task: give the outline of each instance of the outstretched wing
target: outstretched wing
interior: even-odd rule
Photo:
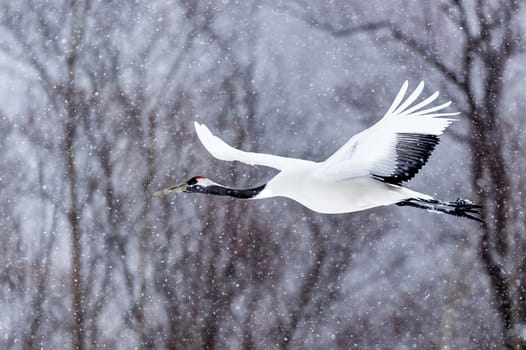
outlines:
[[[321,171],[323,175],[339,180],[363,176],[371,176],[382,181],[398,185],[414,177],[427,161],[433,150],[439,142],[439,137],[447,127],[454,119],[444,117],[460,114],[443,112],[441,111],[452,103],[450,102],[430,107],[429,105],[437,99],[439,93],[437,92],[417,104],[412,105],[424,89],[424,82],[420,83],[414,91],[404,100],[408,85],[406,80],[384,117],[373,126],[355,135],[343,146],[325,161]]]
[[[198,136],[203,145],[211,155],[218,159],[228,161],[239,161],[251,165],[260,165],[274,168],[280,170],[284,170],[301,164],[310,163],[310,161],[267,154],[242,151],[232,147],[217,137],[213,135],[205,125],[194,122],[195,129]]]

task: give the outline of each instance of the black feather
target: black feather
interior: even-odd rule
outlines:
[[[396,162],[395,168],[391,174],[387,175],[371,174],[375,179],[385,182],[397,185],[401,185],[404,182],[412,179],[425,164],[428,160],[431,154],[440,140],[437,135],[429,135],[409,133],[397,133],[396,154]]]

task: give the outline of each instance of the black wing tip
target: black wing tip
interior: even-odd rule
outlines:
[[[393,171],[392,175],[387,176],[371,173],[372,177],[380,181],[396,185],[400,185],[404,182],[408,181],[414,177],[427,162],[431,154],[440,141],[438,135],[410,133],[397,133],[397,143],[395,148],[396,154],[396,167]]]

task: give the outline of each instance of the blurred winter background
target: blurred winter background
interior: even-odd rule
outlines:
[[[0,349],[186,348],[191,349],[526,349],[526,245],[524,208],[526,204],[525,114],[526,106],[526,4],[518,0],[307,1],[197,0],[105,1],[82,0],[19,0],[0,3],[0,266]],[[469,198],[483,205],[485,224],[394,206],[343,215],[318,215],[287,199],[248,201],[193,195],[153,198],[151,192],[201,174],[228,185],[243,187],[261,184],[274,174],[273,170],[215,161],[202,147],[193,130],[193,120],[203,122],[230,144],[249,150],[323,161],[353,134],[381,118],[405,79],[413,86],[425,79],[427,95],[440,89],[442,102],[453,100],[451,109],[463,112],[410,187],[444,199]]]

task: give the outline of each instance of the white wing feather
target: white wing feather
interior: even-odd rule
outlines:
[[[211,155],[220,160],[229,161],[239,161],[251,165],[260,165],[274,168],[280,170],[284,170],[292,167],[311,162],[299,159],[278,156],[267,154],[241,151],[229,145],[217,137],[213,135],[205,125],[194,122],[195,129],[198,136],[203,145]]]
[[[355,135],[337,151],[323,163],[319,175],[331,177],[336,181],[355,177],[375,175],[383,177],[388,177],[400,171],[397,156],[397,146],[399,142],[399,135],[410,134],[430,135],[439,136],[454,119],[444,117],[452,116],[460,113],[439,112],[449,106],[450,102],[425,109],[421,109],[435,101],[439,94],[435,93],[421,102],[411,107],[423,90],[424,82],[420,83],[412,94],[403,102],[408,86],[407,80],[403,85],[384,117],[373,126]],[[416,162],[421,167],[428,158]],[[419,168],[413,170],[416,174]],[[415,142],[417,148],[419,143]]]
[[[432,135],[438,137],[454,119],[444,117],[460,114],[456,112],[440,112],[445,108],[449,106],[451,102],[423,109],[439,97],[438,91],[420,102],[412,106],[424,89],[424,82],[420,83],[414,91],[404,100],[408,87],[406,80],[383,118],[371,127],[355,135],[328,159],[320,165],[317,175],[330,178],[335,181],[364,176],[389,177],[401,171],[397,151],[400,140],[400,135]],[[311,166],[316,163],[310,161],[267,154],[242,151],[232,147],[211,133],[205,125],[194,122],[195,128],[198,136],[203,145],[211,155],[218,159],[228,161],[238,161],[251,165],[261,165],[283,170],[297,168],[307,165]],[[417,149],[421,140],[411,136],[403,141],[410,151],[413,143]],[[428,153],[425,159],[413,161],[412,177],[427,160]],[[417,155],[426,155],[418,150]],[[426,142],[425,136],[422,141]]]

